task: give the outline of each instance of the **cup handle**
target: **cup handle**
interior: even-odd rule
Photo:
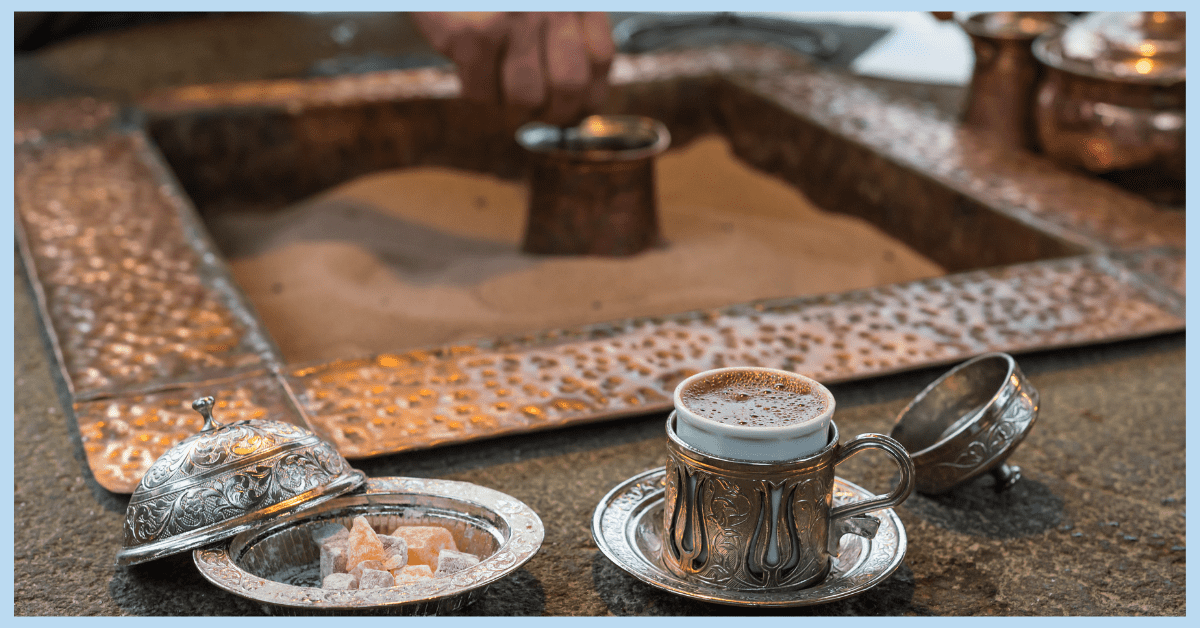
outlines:
[[[897,506],[908,498],[914,487],[915,468],[907,450],[898,441],[881,434],[868,433],[860,435],[841,446],[835,465],[866,449],[880,449],[891,455],[900,470],[900,479],[895,489],[890,493],[869,499],[846,504],[833,508],[830,512],[830,531],[828,542],[830,553],[835,554],[842,534],[849,533],[872,538],[878,526],[878,520],[864,514],[870,511]]]

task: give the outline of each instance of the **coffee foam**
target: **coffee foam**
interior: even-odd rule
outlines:
[[[831,404],[823,392],[800,380],[757,371],[735,371],[719,373],[694,382],[680,392],[680,400],[687,410],[696,416],[724,424],[757,427],[779,427],[795,425],[817,419],[830,408]]]

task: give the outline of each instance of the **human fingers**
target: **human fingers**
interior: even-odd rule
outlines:
[[[609,87],[608,78],[615,52],[615,45],[612,38],[612,30],[607,14],[600,12],[585,12],[580,15],[580,20],[591,66],[591,78],[585,99],[585,107],[590,112],[598,111],[602,108],[607,98]]]
[[[591,78],[591,65],[581,23],[576,14],[568,13],[551,13],[546,18],[545,41],[544,49],[547,84],[547,106],[543,116],[550,122],[560,124],[577,122],[582,112]]]
[[[504,46],[507,31],[504,14],[492,12],[461,12],[457,13],[422,13],[413,16],[414,21],[432,45],[455,63],[462,86],[461,94],[464,99],[482,102],[496,103],[500,95],[498,72],[501,52]]]
[[[542,54],[545,21],[544,17],[534,13],[522,13],[511,16],[507,47],[502,65],[502,79],[505,104],[528,110],[540,108],[546,100],[547,91],[546,78],[543,67]]]

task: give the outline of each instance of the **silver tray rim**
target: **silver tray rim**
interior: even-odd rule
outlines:
[[[401,587],[361,590],[326,590],[319,587],[303,587],[272,581],[246,571],[236,564],[230,552],[231,547],[253,531],[244,533],[222,544],[194,550],[193,559],[198,570],[210,583],[234,595],[291,611],[368,611],[443,610],[447,608],[460,608],[475,600],[491,584],[510,575],[530,560],[541,547],[545,534],[543,522],[528,505],[507,494],[471,483],[449,480],[400,477],[367,478],[363,489],[330,500],[315,508],[300,511],[271,522],[270,527],[275,528],[348,506],[354,498],[412,499],[418,502],[423,498],[445,498],[473,504],[502,520],[508,528],[508,536],[492,554],[475,566],[446,578],[435,578],[427,582]]]
[[[658,467],[629,478],[610,491],[598,504],[592,519],[592,537],[600,551],[620,568],[639,580],[656,588],[699,601],[746,607],[796,607],[828,603],[858,595],[887,579],[902,563],[907,551],[907,539],[904,526],[894,509],[882,509],[868,513],[880,519],[880,526],[873,540],[847,534],[841,541],[842,552],[858,546],[857,560],[848,566],[835,564],[828,577],[821,583],[805,589],[750,591],[724,589],[686,581],[668,572],[631,543],[630,538],[643,513],[659,504],[664,498],[665,467]],[[834,504],[871,498],[873,493],[841,478],[835,477]]]

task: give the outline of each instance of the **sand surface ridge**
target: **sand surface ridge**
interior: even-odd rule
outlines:
[[[529,256],[519,251],[527,209],[524,184],[435,166],[376,173],[334,188],[296,205],[275,212],[221,211],[207,217],[215,239],[229,258],[235,278],[256,307],[289,363],[363,356],[498,335],[580,325],[633,316],[656,315],[760,299],[842,291],[941,275],[945,270],[863,220],[821,210],[793,188],[736,160],[724,138],[709,136],[662,156],[657,163],[660,219],[665,245],[627,258]]]

